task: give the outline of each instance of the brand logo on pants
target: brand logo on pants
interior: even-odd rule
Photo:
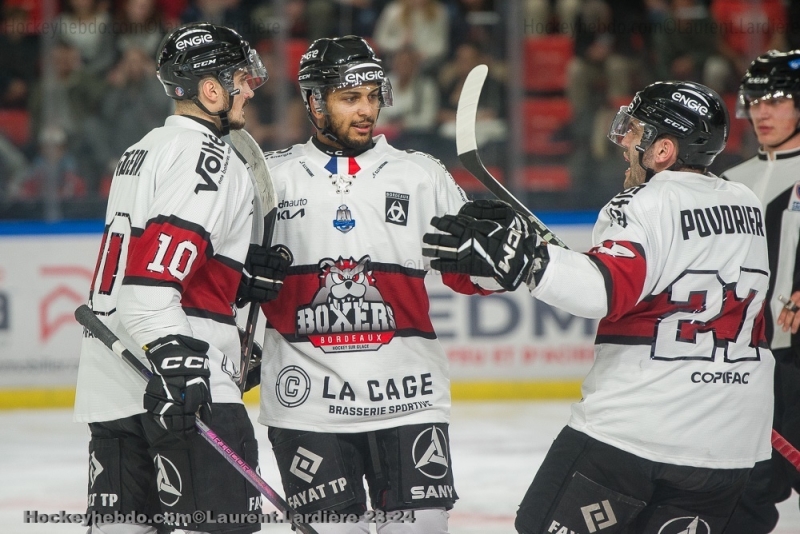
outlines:
[[[443,430],[436,426],[432,426],[422,431],[416,438],[412,447],[412,457],[416,468],[422,473],[430,478],[441,479],[447,474],[449,466],[448,461],[447,441]]]
[[[104,471],[103,467],[97,459],[96,460],[95,452],[92,452],[90,456],[89,471],[89,475],[90,487],[94,487],[93,486],[98,475]]]
[[[154,461],[157,471],[157,487],[160,501],[166,506],[173,506],[178,502],[182,495],[182,480],[176,466],[168,459],[159,454],[154,457]]]
[[[605,500],[600,503],[593,504],[580,508],[589,532],[593,533],[617,524],[617,520],[608,500]]]
[[[689,516],[685,517],[677,518],[671,520],[666,523],[659,529],[658,534],[711,534],[711,529],[708,523],[697,516],[696,517]]]
[[[302,480],[308,483],[312,483],[313,476],[319,468],[324,458],[302,447],[298,447],[290,468],[290,472]]]

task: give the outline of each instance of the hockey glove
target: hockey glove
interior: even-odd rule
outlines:
[[[288,248],[282,245],[277,245],[268,249],[259,245],[251,244],[248,253],[237,293],[237,306],[241,307],[250,302],[262,303],[274,300],[278,295],[293,259],[292,255]]]
[[[158,339],[144,347],[146,355],[151,364],[154,375],[148,382],[144,397],[144,408],[153,415],[162,427],[184,438],[194,429],[196,412],[204,421],[210,421],[211,411],[211,397],[209,381],[210,371],[207,353],[209,344],[196,338],[180,335],[169,335]]]
[[[446,215],[431,219],[431,224],[443,233],[428,233],[423,236],[423,242],[428,246],[423,248],[423,255],[436,258],[431,263],[431,267],[442,272],[454,272],[476,276],[493,277],[503,289],[513,291],[523,282],[527,281],[535,263],[540,265],[541,261],[534,262],[537,236],[533,235],[527,236],[515,228],[507,228],[497,222],[488,220],[479,220],[463,215]]]
[[[245,383],[244,392],[248,391],[254,387],[259,385],[261,377],[260,374],[263,351],[261,345],[257,342],[254,341],[252,352],[246,371],[247,373]],[[245,331],[239,327],[239,335],[243,353],[245,348],[244,343]]]
[[[533,232],[527,219],[509,204],[503,201],[494,199],[481,199],[465,203],[458,212],[459,215],[463,215],[480,220],[489,220],[494,221],[507,228],[513,228],[520,231],[525,238]]]

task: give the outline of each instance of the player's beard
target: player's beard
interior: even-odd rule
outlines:
[[[629,168],[625,175],[623,188],[626,189],[640,185],[646,182],[647,173],[640,163],[640,151],[639,153],[632,144],[627,151],[628,160],[629,164]],[[644,155],[642,155],[642,162],[644,159]]]
[[[329,115],[328,119],[330,122],[330,129],[344,147],[354,149],[360,149],[369,147],[372,142],[372,136],[375,124],[375,120],[371,118],[354,121],[347,119],[338,121]],[[369,122],[369,134],[364,136],[357,136],[350,128],[355,124],[363,124]]]
[[[239,117],[233,117],[229,111],[229,125],[231,130],[239,130],[244,129],[246,121],[245,116],[244,109],[248,104],[250,100],[245,100],[242,105]]]

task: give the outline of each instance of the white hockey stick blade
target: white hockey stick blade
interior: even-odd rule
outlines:
[[[492,193],[499,199],[507,202],[518,211],[526,215],[536,232],[543,240],[563,248],[570,248],[561,240],[552,231],[493,176],[488,171],[483,164],[478,153],[476,135],[476,121],[478,104],[482,88],[488,73],[488,67],[484,65],[478,65],[469,73],[463,85],[457,108],[456,123],[456,147],[459,158],[464,167]]]
[[[231,131],[229,136],[231,144],[246,162],[252,173],[257,194],[261,202],[261,206],[265,215],[276,206],[276,197],[272,181],[263,152],[263,151],[249,133],[242,129]]]

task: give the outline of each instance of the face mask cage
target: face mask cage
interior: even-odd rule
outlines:
[[[642,135],[639,144],[635,147],[638,151],[642,152],[646,151],[656,138],[658,134],[657,129],[653,126],[638,119],[629,114],[627,106],[622,106],[616,115],[612,123],[607,136],[612,142],[619,146],[628,149],[622,142],[626,135],[634,135],[641,131]]]
[[[267,70],[262,61],[259,55],[255,50],[251,49],[248,53],[245,65],[235,65],[227,69],[221,71],[218,75],[218,79],[224,88],[232,95],[238,94],[239,91],[235,89],[234,76],[239,72],[245,72],[245,80],[251,90],[255,90],[266,82],[268,78]]]
[[[770,106],[774,106],[788,100],[794,102],[794,95],[783,90],[777,90],[770,92],[760,92],[740,90],[738,94],[736,106],[736,117],[742,119],[750,119],[750,108],[755,105],[764,104]],[[790,113],[793,113],[797,103],[791,109]]]

